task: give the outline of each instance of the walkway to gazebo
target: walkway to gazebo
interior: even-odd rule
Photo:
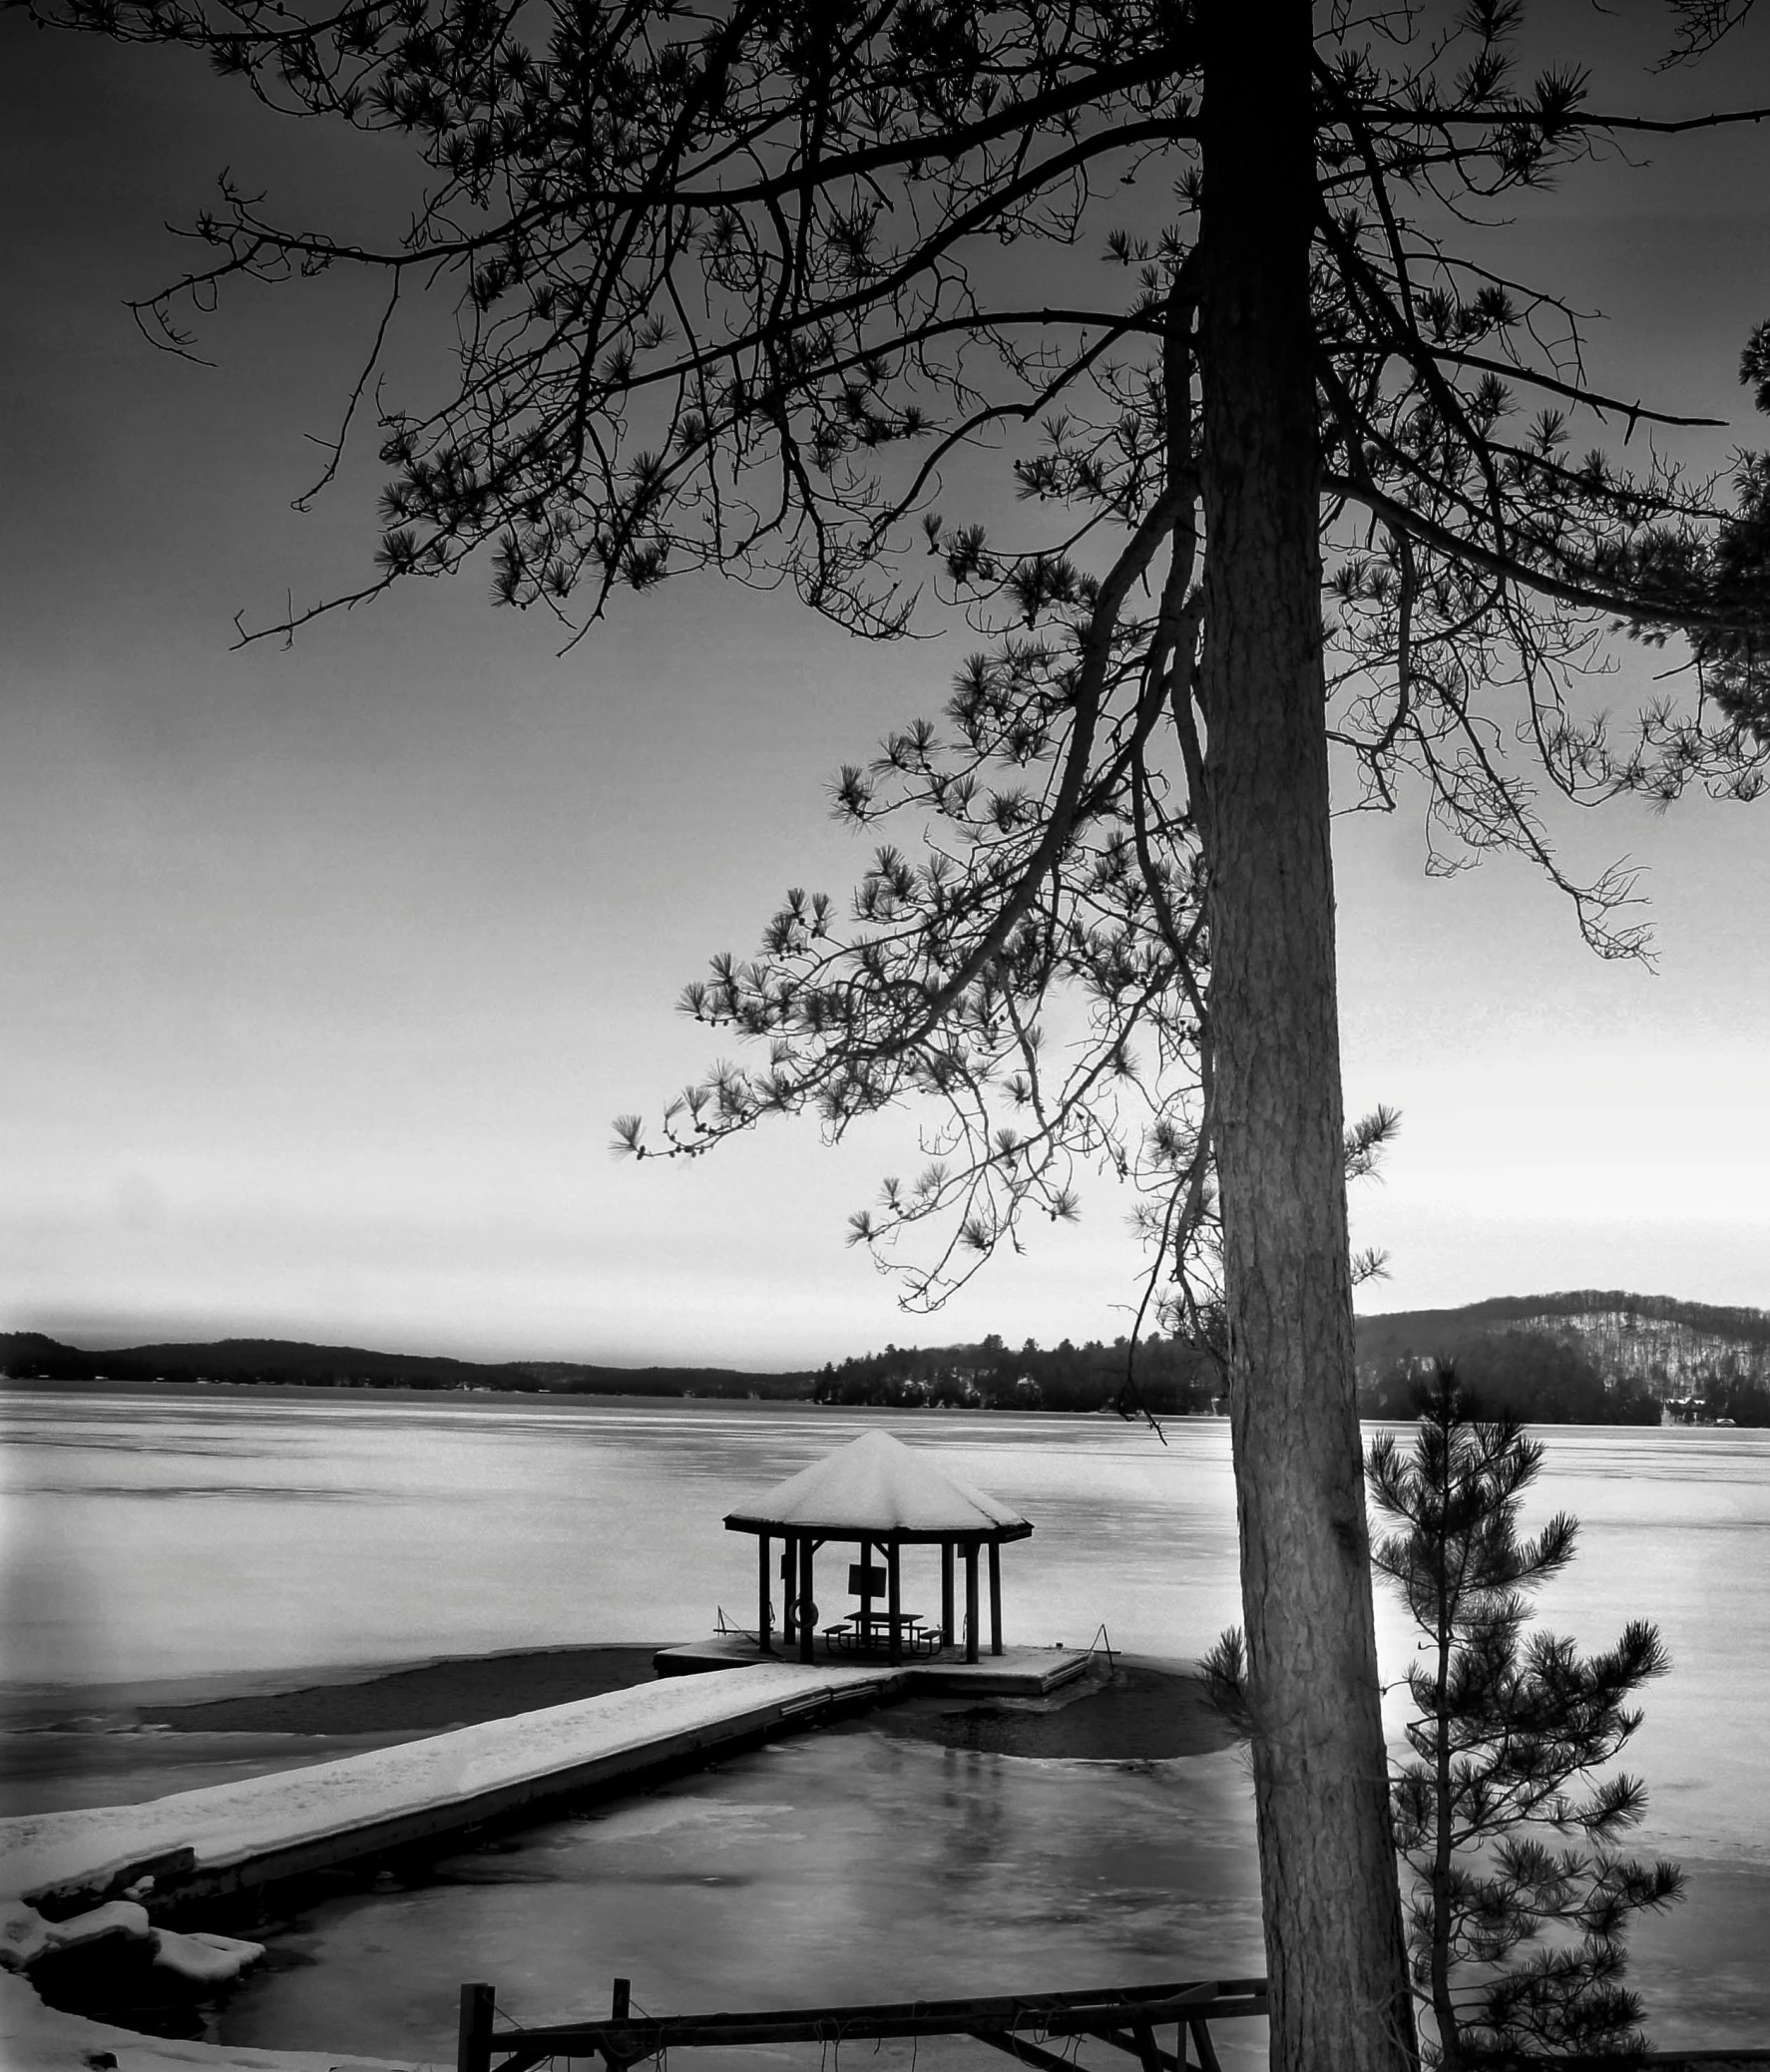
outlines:
[[[913,1449],[875,1429],[725,1518],[726,1528],[758,1535],[757,1641],[762,1653],[773,1652],[773,1541],[782,1542],[783,1643],[805,1662],[814,1661],[819,1632],[815,1586],[817,1553],[830,1542],[855,1544],[860,1555],[846,1577],[857,1606],[848,1618],[824,1626],[825,1647],[858,1654],[881,1648],[892,1664],[914,1655],[951,1651],[958,1643],[955,1566],[962,1559],[965,1572],[964,1660],[977,1664],[980,1650],[979,1553],[987,1548],[991,1654],[1003,1654],[1000,1546],[1029,1535],[1034,1526],[1011,1507],[943,1471],[928,1449]],[[941,1548],[941,1611],[937,1628],[903,1605],[902,1549],[919,1543]]]

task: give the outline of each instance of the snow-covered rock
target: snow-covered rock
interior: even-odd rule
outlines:
[[[47,1920],[24,1901],[9,1902],[0,1913],[0,1964],[9,1969],[25,1969],[51,1954],[73,1950],[112,1938],[147,1940],[160,1933],[152,1927],[146,1908],[133,1901],[115,1900],[63,1920]]]
[[[23,1971],[50,1948],[49,1925],[33,1907],[21,1901],[9,1901],[0,1907],[0,1970]]]

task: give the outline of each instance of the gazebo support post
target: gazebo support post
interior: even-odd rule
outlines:
[[[790,1649],[796,1639],[798,1591],[797,1568],[797,1535],[789,1531],[784,1537],[781,1570],[783,1597],[783,1612],[782,1629],[783,1645]]]
[[[950,1649],[955,1643],[955,1558],[953,1541],[942,1541],[941,1552],[942,1590],[941,1613],[942,1646]]]
[[[800,1661],[805,1664],[813,1663],[816,1631],[816,1608],[813,1596],[813,1569],[815,1541],[807,1536],[802,1542],[799,1564],[799,1582],[800,1594],[798,1607],[799,1647]]]
[[[759,1649],[764,1654],[773,1653],[771,1644],[770,1569],[771,1539],[766,1532],[758,1535],[758,1604],[757,1637]]]
[[[992,1655],[999,1656],[1003,1653],[1000,1543],[992,1540],[988,1548]]]
[[[979,1661],[979,1624],[978,1549],[976,1541],[970,1541],[965,1548],[966,1616],[966,1638],[965,1661],[974,1664]]]
[[[889,1639],[889,1660],[894,1666],[901,1665],[903,1658],[901,1623],[901,1579],[900,1546],[895,1537],[886,1544]]]

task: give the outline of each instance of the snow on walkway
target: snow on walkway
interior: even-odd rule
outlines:
[[[549,1778],[596,1773],[599,1763],[621,1776],[634,1776],[650,1747],[665,1758],[688,1735],[728,1739],[765,1728],[825,1700],[893,1686],[901,1671],[782,1662],[665,1679],[305,1768],[178,1794],[134,1805],[0,1820],[0,2072],[87,2072],[110,2056],[120,2072],[424,2072],[332,2051],[319,2054],[222,2047],[150,2038],[48,2009],[16,1968],[45,1936],[63,1939],[28,1903],[53,1889],[104,1892],[143,1867],[126,1888],[128,1900],[152,1899],[155,1860],[179,1858],[171,1881],[337,1840],[336,1861],[350,1856],[349,1837],[409,1818],[434,1816],[441,1832],[452,1809],[466,1826],[482,1804],[544,1794]],[[134,1904],[105,1911],[139,1912]]]
[[[723,1726],[738,1734],[804,1705],[895,1680],[891,1671],[782,1662],[665,1679],[325,1763],[169,1796],[137,1805],[25,1816],[0,1821],[0,1902],[54,1887],[97,1884],[183,1849],[194,1851],[196,1871],[214,1870],[412,1815],[440,1812],[688,1734]]]

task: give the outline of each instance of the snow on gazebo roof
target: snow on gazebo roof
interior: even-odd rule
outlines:
[[[861,1533],[933,1539],[1005,1539],[1023,1537],[1034,1528],[1018,1511],[935,1466],[928,1449],[911,1449],[888,1434],[874,1429],[780,1483],[755,1502],[725,1516],[727,1528],[754,1531],[812,1531],[840,1537]]]

